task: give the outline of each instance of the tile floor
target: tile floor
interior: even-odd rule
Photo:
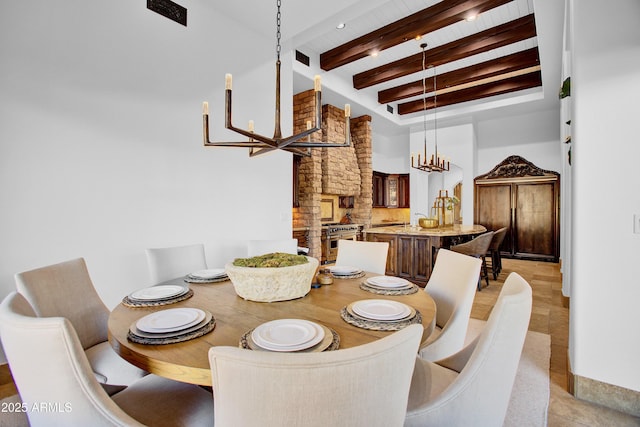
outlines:
[[[553,263],[505,259],[503,258],[503,270],[496,281],[490,279],[490,286],[476,293],[471,317],[486,320],[497,298],[503,283],[510,272],[515,271],[529,282],[533,291],[533,305],[529,330],[545,333],[551,335],[550,386],[550,399],[548,415],[548,426],[553,427],[640,426],[640,418],[576,399],[567,390],[567,356],[569,321],[569,301],[562,296],[561,276],[559,264]]]

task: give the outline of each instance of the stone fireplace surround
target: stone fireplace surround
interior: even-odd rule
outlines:
[[[342,148],[313,148],[311,157],[302,157],[299,168],[299,207],[293,209],[293,228],[308,227],[309,255],[320,259],[322,226],[320,205],[323,195],[354,196],[354,206],[351,212],[352,222],[367,227],[371,226],[372,206],[372,159],[371,116],[365,115],[351,119],[351,146]],[[344,110],[330,105],[323,105],[323,120],[321,130],[312,135],[312,141],[344,142]],[[315,105],[313,89],[293,96],[293,133],[300,132],[307,128],[305,123],[315,117]]]

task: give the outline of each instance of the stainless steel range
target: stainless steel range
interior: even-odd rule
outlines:
[[[338,240],[357,240],[357,237],[360,225],[356,224],[351,224],[331,223],[329,224],[324,224],[322,228],[322,256],[321,261],[323,264],[336,262],[338,247]]]

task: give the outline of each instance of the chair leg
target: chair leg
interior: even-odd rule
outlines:
[[[497,259],[497,252],[495,251],[491,251],[491,268],[493,276],[493,280],[497,280],[497,277],[499,273],[499,267]]]
[[[483,255],[482,260],[482,269],[484,273],[484,279],[485,277],[487,288],[489,285],[489,279],[487,266],[485,257]],[[482,275],[481,276],[482,278]]]

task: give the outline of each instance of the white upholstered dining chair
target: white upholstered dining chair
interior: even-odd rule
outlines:
[[[494,426],[499,427],[503,425],[531,314],[532,292],[528,283],[516,273],[511,273],[506,280],[487,322],[485,329],[468,345],[459,352],[434,363],[417,357],[412,380],[405,426]]]
[[[423,325],[412,325],[371,343],[343,350],[302,353],[282,353],[247,350],[235,347],[212,347],[209,352],[215,402],[215,427],[258,426],[265,427],[298,426],[393,427],[402,425],[406,413],[408,389],[419,343],[423,333]]]
[[[291,239],[282,239],[260,240],[249,240],[247,244],[248,256],[251,257],[271,253],[278,252],[292,254],[297,254],[298,240],[291,237]]]
[[[71,322],[63,317],[37,317],[28,303],[20,294],[13,292],[0,305],[0,334],[12,374],[21,399],[30,409],[27,414],[31,426],[141,426],[145,425],[200,426],[213,424],[214,410],[211,394],[197,386],[168,380],[154,375],[148,375],[110,397],[95,379],[77,334]],[[44,409],[32,408],[33,404],[46,405]]]
[[[158,248],[150,248],[146,249],[146,253],[150,277],[153,284],[156,284],[180,277],[199,270],[207,269],[207,264],[205,255],[204,244],[194,244],[190,245]]]
[[[338,240],[338,250],[336,262],[336,266],[350,266],[361,269],[368,272],[384,275],[386,270],[387,258],[389,247],[389,242],[379,242],[344,240]]]
[[[427,284],[424,290],[435,300],[436,308],[435,328],[422,347],[419,353],[422,358],[433,361],[452,355],[462,349],[464,343],[482,261],[477,258],[450,251],[446,249],[439,249],[435,264]]]
[[[98,381],[105,385],[105,389],[112,393],[129,384],[145,375],[144,371],[127,362],[115,353],[108,342],[108,319],[110,311],[103,303],[92,282],[84,258],[79,258],[16,274],[15,278],[17,291],[26,299],[38,317],[66,317],[75,329],[81,344]]]

